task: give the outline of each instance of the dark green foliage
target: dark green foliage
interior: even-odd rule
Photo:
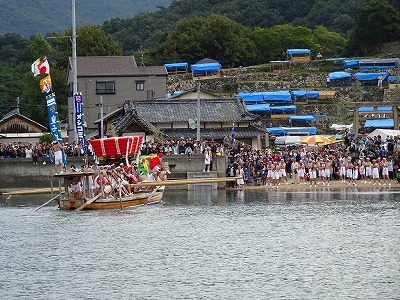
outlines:
[[[388,0],[371,0],[359,6],[358,11],[357,23],[350,37],[348,49],[349,49],[349,53],[357,55],[364,55],[379,52],[383,43],[388,42],[400,41],[400,12],[396,11],[394,7],[389,4]]]

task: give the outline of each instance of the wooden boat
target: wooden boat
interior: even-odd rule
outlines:
[[[162,200],[163,190],[160,186],[153,190],[147,191],[140,191],[128,196],[123,196],[121,192],[118,198],[108,198],[102,192],[94,197],[90,197],[89,184],[89,177],[95,174],[92,172],[68,172],[70,173],[57,174],[53,176],[59,179],[59,193],[58,200],[59,208],[63,210],[86,210],[109,209],[120,209],[128,207],[157,204]],[[83,190],[82,197],[76,198],[72,197],[72,194],[70,186],[71,182],[78,177],[83,183]],[[63,188],[61,182],[63,180]]]

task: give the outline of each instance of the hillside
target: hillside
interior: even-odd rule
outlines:
[[[69,27],[71,27],[71,14],[72,0],[42,0],[38,1],[16,0],[11,1],[7,0],[0,0],[0,30],[0,34],[15,32],[27,37],[38,32],[42,34],[53,32],[62,32]],[[97,24],[101,25],[103,22],[112,18],[126,18],[131,17],[141,12],[147,12],[156,10],[160,7],[169,6],[171,0],[138,0],[134,1],[128,0],[115,0],[111,1],[105,0],[88,1],[76,0],[76,18],[77,26],[90,25]]]
[[[123,44],[126,52],[137,49],[141,46],[149,47],[153,46],[162,39],[163,34],[172,30],[179,20],[196,16],[205,16],[213,13],[223,15],[249,28],[259,27],[266,28],[276,25],[289,24],[314,28],[318,25],[322,25],[333,31],[337,32],[344,36],[348,36],[356,22],[355,18],[357,6],[367,0],[305,0],[291,1],[269,0],[200,0],[194,1],[186,0],[173,1],[169,7],[151,13],[138,15],[128,19],[113,19],[103,24],[103,29]],[[396,0],[389,0],[390,4]]]

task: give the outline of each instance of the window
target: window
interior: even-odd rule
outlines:
[[[96,94],[115,94],[115,82],[114,80],[110,81],[98,81],[100,80],[96,81]]]
[[[139,91],[144,91],[144,85],[145,81],[136,81],[136,90]]]

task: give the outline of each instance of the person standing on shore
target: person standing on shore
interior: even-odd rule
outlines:
[[[212,157],[212,152],[210,147],[207,147],[204,152],[204,164],[205,166],[203,172],[210,172],[210,168]]]
[[[55,174],[62,173],[64,166],[63,164],[62,153],[63,148],[62,147],[58,142],[57,140],[54,140],[52,144],[52,148],[54,155],[55,170]],[[59,168],[59,172],[58,170]]]

